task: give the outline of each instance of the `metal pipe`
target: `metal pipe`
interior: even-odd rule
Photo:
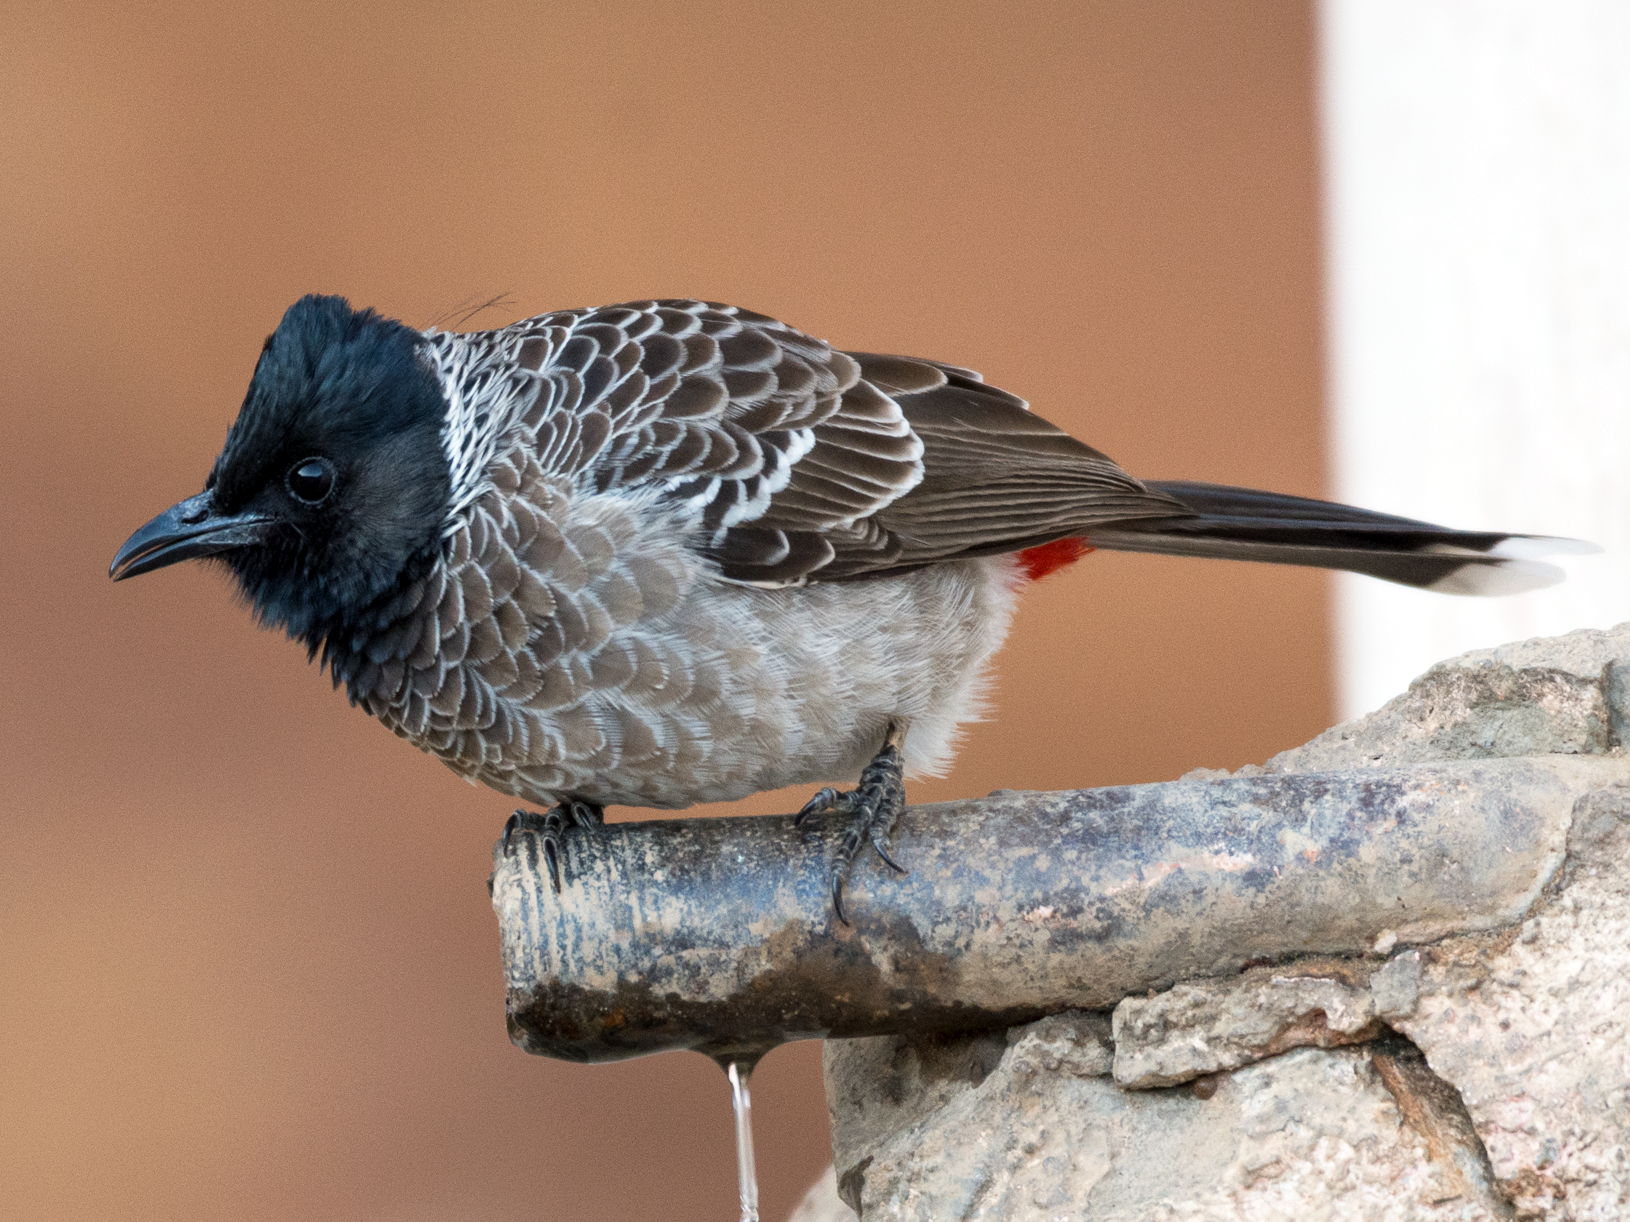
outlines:
[[[682,1048],[750,1063],[772,1046],[799,1039],[1007,1027],[1068,1008],[1107,1009],[1128,994],[1300,954],[1365,954],[1384,935],[1412,943],[1517,922],[1562,862],[1572,807],[1579,795],[1630,775],[1630,760],[1554,756],[1420,765],[1405,769],[1239,777],[1053,793],[999,792],[986,799],[911,808],[899,819],[891,848],[911,873],[899,878],[869,855],[857,864],[845,901],[852,926],[835,919],[827,885],[836,829],[793,829],[790,816],[622,823],[571,834],[560,895],[553,892],[533,835],[520,832],[510,856],[496,848],[492,893],[501,928],[511,1039],[528,1052],[587,1063]]]

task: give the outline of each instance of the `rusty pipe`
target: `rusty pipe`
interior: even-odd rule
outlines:
[[[1008,1027],[1068,1008],[1108,1008],[1129,994],[1298,954],[1363,954],[1385,935],[1416,942],[1517,922],[1562,862],[1573,803],[1581,794],[1628,774],[1625,760],[1539,757],[1420,765],[1406,769],[1236,777],[1051,793],[1000,792],[985,799],[911,808],[898,820],[892,848],[911,873],[899,878],[870,855],[858,863],[845,900],[852,926],[835,919],[827,889],[835,828],[794,831],[790,816],[621,823],[571,834],[560,894],[553,892],[533,835],[521,832],[510,855],[495,847],[492,895],[502,934],[510,1038],[528,1052],[587,1063],[682,1048],[749,1062],[774,1045],[800,1039]]]

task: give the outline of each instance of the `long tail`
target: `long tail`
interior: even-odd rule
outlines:
[[[1173,497],[1194,513],[1193,517],[1157,518],[1113,523],[1093,529],[1087,539],[1094,546],[1109,550],[1256,561],[1351,571],[1410,586],[1463,595],[1507,595],[1554,584],[1564,579],[1563,570],[1532,558],[1543,554],[1597,552],[1597,546],[1573,540],[1492,532],[1463,531],[1333,503],[1235,487],[1181,481],[1146,482],[1147,488]]]

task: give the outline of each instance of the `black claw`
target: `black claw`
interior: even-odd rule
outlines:
[[[554,893],[558,895],[561,891],[561,885],[558,850],[555,833],[551,831],[545,833],[541,840],[545,862],[549,873]]]
[[[872,847],[884,864],[900,875],[905,875],[910,872],[891,858],[886,849],[882,838],[883,834],[880,829],[874,829],[871,839]]]
[[[580,799],[572,799],[560,808],[568,812],[574,825],[582,828],[601,826],[604,822],[603,806]]]
[[[831,886],[831,897],[834,910],[839,921],[846,926],[851,925],[843,909],[842,902],[842,894],[844,882],[844,876],[838,869],[834,867]]]
[[[566,833],[574,829],[594,828],[603,824],[603,808],[595,803],[580,799],[568,799],[544,814],[523,810],[516,810],[506,823],[502,843],[503,856],[512,856],[516,833],[524,829],[536,834],[534,845],[540,844],[554,892],[560,894],[562,887],[561,863],[564,852]],[[536,867],[535,855],[530,862]]]

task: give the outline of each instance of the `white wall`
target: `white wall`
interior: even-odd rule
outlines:
[[[1338,579],[1338,689],[1344,718],[1378,706],[1434,661],[1477,646],[1630,620],[1630,1],[1603,0],[1323,0],[1322,43],[1334,495],[1351,503],[1462,527],[1570,535],[1602,544],[1604,556],[1559,558],[1570,578],[1560,587],[1504,599],[1451,599],[1344,575]]]

